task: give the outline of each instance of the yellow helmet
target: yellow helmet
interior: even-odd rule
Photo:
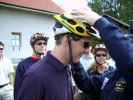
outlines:
[[[87,23],[79,21],[80,20],[75,20],[68,17],[64,15],[55,15],[54,18],[55,20],[65,27],[71,32],[76,35],[83,37],[91,38],[95,33],[95,30],[90,27]]]

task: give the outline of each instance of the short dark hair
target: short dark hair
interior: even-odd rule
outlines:
[[[0,46],[1,44],[4,48],[4,43],[1,41],[0,40]]]
[[[55,44],[57,45],[61,44],[62,38],[67,34],[65,33],[63,34],[55,35],[54,39],[55,37]]]

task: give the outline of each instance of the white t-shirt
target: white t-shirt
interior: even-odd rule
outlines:
[[[2,85],[10,82],[10,79],[9,75],[14,72],[13,65],[11,61],[11,60],[6,57],[2,57],[4,58],[0,59],[0,85]]]

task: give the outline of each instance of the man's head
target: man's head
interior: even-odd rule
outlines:
[[[0,57],[2,57],[4,52],[4,43],[0,41]]]
[[[54,27],[53,29],[55,34],[55,38],[56,46],[60,46],[62,50],[63,54],[62,56],[64,55],[65,60],[68,61],[70,61],[72,55],[74,61],[75,61],[81,57],[85,50],[86,49],[90,46],[90,42],[87,36],[83,36],[83,33],[82,36],[78,35],[75,35],[77,34],[71,32],[60,23],[58,22],[56,22]],[[69,63],[71,62],[67,62]]]
[[[32,47],[35,54],[38,55],[43,55],[46,50],[47,45],[48,37],[45,36],[41,33],[35,33],[34,35],[33,33],[33,37],[32,35],[30,41],[31,47]]]

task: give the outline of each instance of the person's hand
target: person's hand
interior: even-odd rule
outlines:
[[[89,24],[92,25],[94,25],[97,20],[101,18],[102,17],[95,12],[90,9],[92,8],[86,7],[83,8],[77,9],[73,9],[73,10],[69,12],[72,16],[74,19],[85,21]]]

